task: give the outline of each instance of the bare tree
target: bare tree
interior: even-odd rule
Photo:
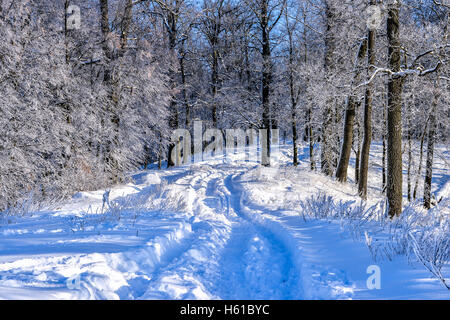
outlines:
[[[353,143],[354,120],[356,113],[356,107],[358,103],[357,99],[356,89],[351,88],[352,92],[347,98],[347,103],[344,121],[344,130],[343,139],[336,175],[337,181],[346,182],[347,178],[347,171]],[[352,84],[353,86],[360,81],[361,75],[361,67],[363,60],[367,53],[367,48],[368,42],[366,38],[361,41],[356,60],[354,70],[355,68]]]
[[[332,135],[333,137],[333,128],[332,124],[333,120],[333,104],[337,102],[331,97],[323,111],[323,117],[321,141],[321,169],[324,174],[331,176],[334,171],[334,161]],[[336,10],[334,2],[326,0],[325,3],[326,25],[325,38],[325,57],[324,68],[327,76],[331,76],[335,70],[335,65],[336,35],[334,30],[336,23]]]
[[[398,215],[402,212],[402,97],[403,77],[391,76],[388,82],[388,96],[387,119],[387,195],[389,207],[389,215],[392,217]],[[400,36],[400,25],[399,14],[400,2],[396,1],[388,6],[388,11],[387,28],[388,46],[389,68],[394,72],[399,72],[401,68],[401,58],[400,53],[401,49]]]
[[[272,79],[273,75],[271,33],[278,23],[285,9],[286,0],[273,1],[271,0],[261,0],[257,1],[247,1],[249,8],[254,14],[256,18],[260,32],[260,39],[262,63],[261,78],[261,95],[262,117],[262,124],[261,129],[265,130],[263,141],[264,141],[262,151],[263,155],[262,160],[262,165],[266,166],[270,166],[271,132],[272,125],[271,104],[270,100]]]
[[[374,88],[373,83],[368,83],[365,91],[364,118],[364,136],[361,153],[360,166],[360,171],[358,185],[358,190],[359,194],[363,199],[367,199],[368,168],[369,162],[370,147],[372,139],[372,115],[373,93]],[[368,45],[367,50],[368,62],[367,60],[369,75],[373,70],[376,62],[375,51],[376,30],[374,28],[370,28],[368,32]],[[368,5],[374,6],[377,2],[374,0],[370,0]]]

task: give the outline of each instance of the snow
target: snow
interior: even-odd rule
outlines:
[[[149,170],[133,174],[133,182],[109,189],[109,210],[103,201],[106,190],[78,193],[68,202],[20,217],[4,217],[0,219],[0,299],[450,299],[450,292],[419,263],[398,254],[390,260],[374,261],[365,241],[355,236],[337,221],[305,218],[300,202],[322,193],[344,203],[349,201],[358,202],[356,189],[352,183],[340,184],[318,173],[310,172],[306,148],[298,168],[289,167],[290,146],[282,146],[281,164],[279,168],[262,168],[253,162],[244,162],[242,154],[231,154],[227,161],[219,157],[203,162],[165,170]],[[436,179],[433,186],[440,196],[448,197],[448,177],[444,159],[437,160]],[[380,266],[381,273],[381,289],[368,289],[366,282],[369,276],[366,269],[372,265]],[[382,199],[376,186],[371,186],[368,205],[373,205]],[[370,174],[374,182],[380,169],[372,163]],[[379,148],[375,145],[371,162],[379,161]],[[447,276],[450,270],[447,263],[442,272]]]

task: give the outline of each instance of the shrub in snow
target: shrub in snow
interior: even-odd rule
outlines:
[[[388,217],[385,202],[380,202],[368,208],[362,201],[359,205],[355,205],[355,201],[334,201],[333,197],[322,194],[318,194],[300,202],[302,219],[320,219],[339,222],[342,228],[349,232],[357,239],[363,239],[371,253],[372,257],[375,261],[386,260],[391,260],[398,255],[405,255],[411,260],[420,262],[438,279],[442,282],[445,287],[450,289],[441,270],[445,265],[450,263],[450,215],[446,214],[444,209],[438,206],[430,210],[424,210],[420,204],[414,203],[406,207],[401,215],[392,220]]]

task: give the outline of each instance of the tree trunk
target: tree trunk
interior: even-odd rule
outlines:
[[[270,166],[270,153],[271,143],[270,138],[271,126],[270,103],[270,89],[272,73],[271,72],[271,51],[270,44],[268,8],[268,0],[262,0],[261,5],[261,16],[260,25],[262,33],[262,57],[263,61],[262,82],[262,106],[263,110],[262,117],[262,122],[265,138],[264,136],[265,141],[262,153],[263,154],[262,161],[262,166]]]
[[[126,49],[128,42],[129,31],[130,29],[132,17],[132,9],[133,5],[132,0],[126,0],[126,4],[125,6],[124,13],[121,24],[121,37],[120,35],[121,43],[121,54],[123,54],[125,49]]]
[[[297,143],[298,139],[297,124],[297,114],[296,110],[297,106],[297,98],[294,81],[294,49],[293,36],[292,31],[288,24],[287,12],[286,11],[287,35],[288,33],[289,47],[289,86],[291,102],[291,126],[292,130],[293,152],[293,165],[296,166],[298,165],[298,150]],[[306,130],[306,135],[308,134],[307,130],[308,126],[304,129]]]
[[[321,149],[321,170],[325,175],[332,176],[334,172],[334,167],[333,142],[332,138],[333,134],[333,114],[331,105],[335,100],[331,98],[327,103],[326,107],[323,114]],[[333,71],[335,62],[334,60],[335,40],[334,34],[335,14],[334,9],[331,5],[331,1],[326,1],[326,24],[325,46],[326,50],[325,55],[325,72],[330,75]]]
[[[308,106],[307,109],[307,125],[306,123],[307,128],[309,143],[309,149],[310,167],[311,171],[315,171],[316,167],[314,156],[314,140],[312,122],[312,110],[311,106]],[[308,53],[307,32],[307,28],[303,28],[303,35],[304,43],[303,47],[304,51],[304,61],[305,65],[307,64],[308,60]],[[306,25],[307,23],[307,15],[305,5],[303,8],[303,24]]]
[[[412,127],[410,116],[410,114],[408,114],[408,127],[407,134],[408,154],[407,177],[407,196],[408,202],[410,202],[412,198],[411,191],[411,170],[413,158],[412,157],[412,135],[411,131],[412,131],[411,125]]]
[[[437,121],[436,117],[437,111],[440,95],[440,73],[438,70],[437,74],[434,89],[434,95],[429,122],[428,143],[427,150],[426,171],[424,183],[424,206],[427,210],[431,208],[431,199],[432,177],[432,172],[434,153],[434,147],[436,140]],[[444,31],[443,43],[447,43],[448,35],[448,30],[450,19],[450,11],[447,11],[447,22],[445,26]],[[443,51],[439,53],[443,56]]]
[[[172,96],[170,106],[169,125],[170,129],[175,130],[177,129],[179,125],[177,105],[177,100],[175,92],[176,86],[176,70],[170,67],[170,87],[172,91]],[[169,12],[168,17],[168,25],[167,30],[169,34],[169,50],[174,58],[176,57],[176,52],[177,32],[178,34],[177,25],[177,15],[173,12]],[[168,147],[167,168],[175,166],[175,163],[181,163],[172,158],[172,154],[175,147],[175,142],[171,141]]]
[[[355,115],[355,97],[352,95],[347,98],[347,104],[344,123],[344,132],[343,141],[341,149],[341,154],[336,173],[336,177],[338,181],[343,182],[347,182],[347,175],[348,165],[352,148],[353,140],[353,131]]]
[[[361,198],[366,200],[367,198],[368,169],[369,164],[370,148],[372,136],[372,115],[373,93],[373,83],[371,82],[366,87],[365,93],[364,124],[364,135],[361,153],[360,174],[359,173],[358,191]],[[375,29],[370,29],[368,32],[368,49],[367,53],[368,59],[368,77],[372,73],[376,61],[375,54],[375,49],[376,33]],[[375,5],[375,1],[371,0],[369,5]]]
[[[331,108],[327,107],[324,111],[323,115],[323,119],[322,130],[323,128],[321,143],[321,169],[324,174],[330,176],[333,174],[333,156],[331,136],[333,131],[331,127],[332,125],[332,115]]]
[[[112,140],[106,142],[104,160],[106,165],[111,169],[112,181],[116,184],[119,180],[119,173],[120,169],[118,160],[113,155],[113,150],[119,143],[119,137],[120,119],[118,110],[119,97],[117,91],[117,86],[118,80],[114,79],[111,62],[117,58],[114,54],[109,45],[110,38],[109,15],[108,0],[100,0],[101,23],[100,23],[102,35],[102,48],[107,60],[104,71],[104,81],[108,89],[108,101],[106,109],[113,127],[113,135]]]
[[[213,56],[212,69],[211,80],[212,102],[212,115],[213,127],[216,128],[217,126],[218,119],[217,118],[217,104],[218,80],[218,69],[219,65],[218,60],[218,54],[216,46],[218,41],[216,37],[213,43]]]
[[[173,98],[170,105],[171,111],[169,118],[169,127],[172,129],[176,129],[178,126],[178,119],[177,104],[175,100],[175,96]],[[168,155],[167,168],[175,166],[176,160],[177,159],[173,159],[172,154],[175,147],[175,143],[170,141],[168,149]]]
[[[426,135],[428,126],[429,118],[428,118],[425,124],[425,126],[421,136],[420,144],[419,159],[419,164],[418,170],[416,176],[414,189],[413,194],[413,200],[416,200],[417,196],[417,192],[419,183],[419,180],[421,176],[422,167],[423,163],[423,153],[424,139]]]
[[[314,142],[313,131],[311,121],[312,123],[312,112],[310,106],[307,111],[307,117],[309,125],[308,124],[309,134],[309,149],[310,167],[311,171],[313,171],[317,168],[316,167],[314,156]]]
[[[185,127],[188,131],[189,130],[191,117],[191,112],[189,103],[187,95],[187,83],[186,79],[185,62],[185,58],[186,52],[184,46],[184,40],[181,45],[179,63],[180,67],[181,85],[181,92],[184,105],[185,109]]]
[[[437,105],[439,97],[438,89],[438,85],[436,84],[434,96],[429,122],[428,140],[427,151],[426,169],[424,185],[424,206],[427,210],[431,208],[431,196],[432,172],[434,152],[434,147],[436,136],[436,113]]]
[[[386,157],[387,153],[386,142],[386,115],[386,107],[387,106],[383,105],[383,123],[382,142],[382,194],[384,194],[386,186]]]
[[[68,20],[68,11],[67,13],[69,6],[69,0],[65,0],[64,7],[65,12],[64,13],[64,24],[65,42],[65,60],[68,65],[70,59],[69,52],[69,47],[68,49],[69,44],[68,39],[69,35]]]
[[[354,123],[356,112],[356,97],[354,92],[351,92],[347,99],[347,103],[344,121],[344,128],[343,141],[340,154],[339,161],[337,166],[336,175],[337,180],[341,182],[347,182],[347,174],[350,156],[353,144],[353,139]],[[352,85],[360,81],[360,67],[363,60],[366,55],[367,49],[367,39],[364,39],[360,44],[355,65],[355,72],[352,81]]]
[[[361,130],[359,120],[357,123],[357,130],[358,138],[355,153],[355,184],[358,184],[359,182],[359,175],[360,171],[359,167],[360,163],[361,145]]]
[[[387,141],[388,145],[387,150],[387,195],[389,208],[388,212],[391,217],[400,215],[402,211],[402,117],[402,91],[403,79],[399,77],[393,77],[391,76],[388,81],[388,99],[387,122]],[[394,72],[400,71],[401,64],[400,53],[401,47],[399,33],[399,2],[389,5],[387,25],[389,68]]]
[[[157,133],[159,138],[158,141],[158,153],[157,158],[158,166],[158,170],[161,170],[162,166],[163,154],[163,146],[162,137],[163,139],[161,132],[158,131]]]
[[[102,43],[102,48],[104,52],[104,53],[108,59],[112,59],[112,52],[108,45],[108,37],[110,32],[109,23],[109,15],[108,0],[100,0],[101,20]]]
[[[298,149],[297,144],[298,136],[297,129],[296,116],[296,112],[295,107],[296,109],[296,105],[293,101],[292,103],[292,124],[293,144],[293,165],[296,166],[298,165]]]

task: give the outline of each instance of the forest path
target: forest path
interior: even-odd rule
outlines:
[[[295,267],[292,255],[288,248],[279,237],[270,230],[249,217],[240,209],[243,195],[236,181],[237,175],[228,175],[225,179],[225,184],[230,193],[230,210],[236,215],[233,221],[233,227],[231,235],[222,253],[220,263],[220,278],[217,287],[221,289],[223,299],[301,299],[301,291],[297,285],[301,271]]]
[[[241,166],[236,166],[225,163],[215,163],[213,164],[203,164],[190,171],[190,174],[166,178],[174,185],[181,186],[188,198],[187,202],[192,204],[192,211],[195,217],[191,220],[193,233],[190,237],[188,247],[176,257],[172,258],[170,263],[153,275],[145,294],[138,298],[199,298],[214,297],[222,299],[301,299],[301,291],[298,285],[300,270],[295,267],[290,250],[277,235],[241,211],[242,193],[237,179],[247,170]],[[194,189],[194,193],[188,191]]]

